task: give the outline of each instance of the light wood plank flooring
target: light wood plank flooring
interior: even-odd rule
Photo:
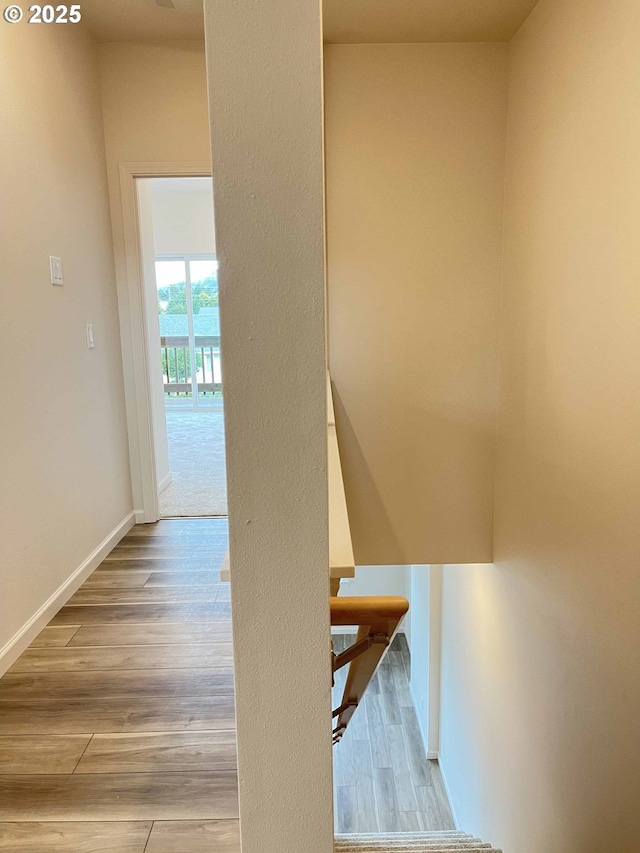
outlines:
[[[1,850],[11,853],[99,853],[155,853],[212,851],[239,852],[237,781],[229,589],[219,581],[219,568],[227,548],[227,519],[183,519],[136,527],[129,533],[47,626],[0,681]]]
[[[398,635],[385,657],[365,696],[364,705],[358,708],[343,738],[334,748],[334,808],[336,832],[406,832],[426,830],[447,830],[455,827],[437,762],[426,758],[411,697],[408,678],[410,659],[404,635]],[[334,708],[340,704],[344,683],[345,671],[337,672],[333,695]],[[354,636],[334,635],[334,650],[341,651],[353,642]]]
[[[173,519],[134,528],[51,621],[0,682],[0,848],[6,853],[218,853],[239,853],[237,783],[229,587],[219,582],[219,569],[227,549],[227,519]],[[358,710],[343,741],[334,750],[337,831],[399,831],[449,828],[452,824],[436,763],[425,760],[408,689],[406,647],[391,649],[363,707]],[[343,675],[338,673],[336,691],[340,691]]]

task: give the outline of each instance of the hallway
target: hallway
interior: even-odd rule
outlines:
[[[238,806],[229,584],[219,582],[220,566],[228,547],[227,519],[171,519],[133,528],[72,597],[0,681],[1,848],[8,853],[184,853],[239,853]],[[409,690],[409,655],[402,635],[389,651],[345,737],[334,749],[336,832],[447,830],[454,826],[437,764],[425,758]],[[345,672],[336,673],[334,704],[342,690]],[[336,649],[343,647],[347,634],[333,637]]]
[[[0,751],[2,822],[0,845],[6,853],[45,851],[49,853],[170,853],[174,851],[235,853],[239,850],[237,786],[229,585],[219,583],[219,568],[227,548],[227,519],[176,519],[133,528],[89,578],[0,681]]]

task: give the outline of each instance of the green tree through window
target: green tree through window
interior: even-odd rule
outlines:
[[[158,288],[158,310],[160,314],[187,314],[186,299],[186,283],[180,283],[169,286]],[[197,314],[201,308],[218,306],[218,286],[216,277],[209,277],[199,282],[192,283],[191,289],[192,295],[193,313]],[[163,310],[163,303],[167,304]]]

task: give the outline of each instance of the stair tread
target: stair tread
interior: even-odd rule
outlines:
[[[460,831],[438,831],[434,832],[402,833],[339,834],[335,836],[335,853],[388,853],[419,853],[423,851],[427,853],[454,853],[458,850],[462,853],[502,853],[498,849],[476,837]]]
[[[464,851],[464,853],[501,853],[501,851],[487,843],[477,844],[470,844],[450,842],[446,842],[439,844],[411,843],[405,844],[401,843],[391,844],[385,842],[368,844],[368,843],[357,842],[351,845],[334,847],[336,853],[388,853],[404,853],[419,853],[423,851],[427,853],[452,853],[456,851]]]

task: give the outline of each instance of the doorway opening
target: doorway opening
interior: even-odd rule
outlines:
[[[148,339],[151,394],[154,410],[154,447],[159,517],[227,516],[222,372],[218,294],[218,264],[215,247],[212,182],[210,177],[138,178],[138,195],[145,292],[149,331]]]

